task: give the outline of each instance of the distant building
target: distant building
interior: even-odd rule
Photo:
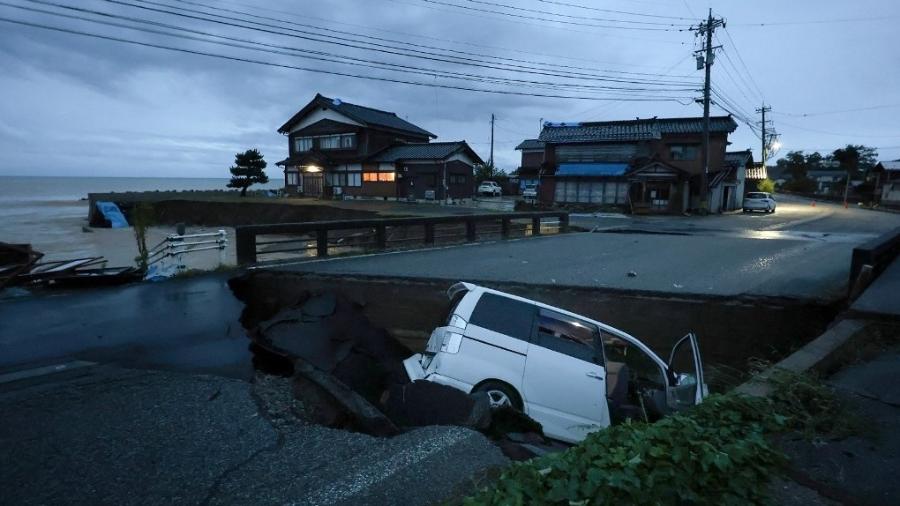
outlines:
[[[702,168],[701,156],[703,119],[698,117],[682,118],[654,118],[618,121],[575,123],[545,123],[539,138],[525,140],[516,148],[522,152],[522,162],[516,172],[520,181],[539,181],[539,195],[542,202],[564,204],[614,205],[630,208],[635,212],[679,213],[700,207],[700,191]],[[709,172],[708,177],[710,205],[713,211],[731,209],[743,193],[743,172],[726,159],[727,136],[738,127],[730,115],[710,118]]]
[[[288,137],[288,157],[275,164],[284,168],[285,191],[290,194],[324,198],[364,197],[394,199],[460,199],[472,197],[474,190],[474,165],[483,162],[465,141],[430,143],[436,135],[399,117],[395,113],[352,104],[318,94],[277,130]]]
[[[816,186],[815,194],[823,195],[829,195],[836,194],[842,188],[847,177],[847,171],[840,169],[833,168],[829,169],[807,170],[807,178],[815,182]]]
[[[883,161],[877,163],[872,172],[875,174],[875,191],[882,205],[891,206],[900,206],[900,159],[893,161]]]

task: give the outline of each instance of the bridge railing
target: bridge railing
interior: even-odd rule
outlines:
[[[480,239],[495,238],[506,239],[550,232],[565,233],[569,227],[569,216],[566,211],[499,213],[422,217],[407,217],[254,225],[236,227],[236,249],[238,265],[258,264],[260,257],[276,260],[299,256],[325,257],[334,254],[356,253],[460,242],[474,242]]]

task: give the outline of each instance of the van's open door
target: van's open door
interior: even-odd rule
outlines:
[[[669,357],[668,366],[668,403],[670,408],[674,410],[681,409],[699,404],[707,394],[707,387],[705,383],[698,342],[695,334],[689,333],[676,342]]]

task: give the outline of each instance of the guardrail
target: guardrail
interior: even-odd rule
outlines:
[[[426,246],[435,244],[436,239],[463,238],[465,242],[476,242],[479,233],[498,233],[502,239],[512,238],[515,224],[520,226],[516,229],[526,235],[530,231],[531,235],[540,235],[542,224],[548,226],[553,225],[541,220],[547,218],[557,218],[559,233],[568,232],[569,216],[567,212],[524,212],[422,217],[347,220],[240,226],[236,227],[236,251],[238,265],[256,264],[259,255],[282,253],[306,253],[315,250],[315,256],[322,257],[328,256],[329,247],[360,246],[378,250],[388,249],[389,242],[393,244],[419,242]],[[464,226],[464,234],[436,235],[438,225]],[[363,229],[363,233],[356,236],[346,235],[340,238],[330,235],[331,232]],[[406,237],[389,239],[387,232],[402,228],[406,233]],[[286,235],[297,237],[258,240],[259,236]],[[485,225],[498,223],[500,228],[487,229]],[[414,232],[410,235],[408,231],[416,229],[421,230],[421,236]],[[269,246],[261,252],[258,246]],[[515,222],[526,220],[525,226]]]
[[[849,286],[849,295],[851,299],[860,294],[870,282],[874,280],[900,253],[900,226],[855,248],[852,253]]]
[[[215,232],[180,235],[176,234],[170,234],[150,250],[148,256],[148,277],[156,276],[167,277],[185,269],[183,255],[202,251],[219,250],[219,264],[223,265],[225,250],[228,245],[227,235],[224,229]]]

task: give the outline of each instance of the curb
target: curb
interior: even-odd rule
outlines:
[[[771,385],[767,380],[780,371],[800,373],[810,370],[826,370],[840,362],[841,352],[851,346],[859,345],[858,339],[853,339],[871,323],[865,320],[846,319],[841,321],[827,330],[821,335],[786,358],[736,388],[736,392],[756,397],[767,397],[771,392]]]

